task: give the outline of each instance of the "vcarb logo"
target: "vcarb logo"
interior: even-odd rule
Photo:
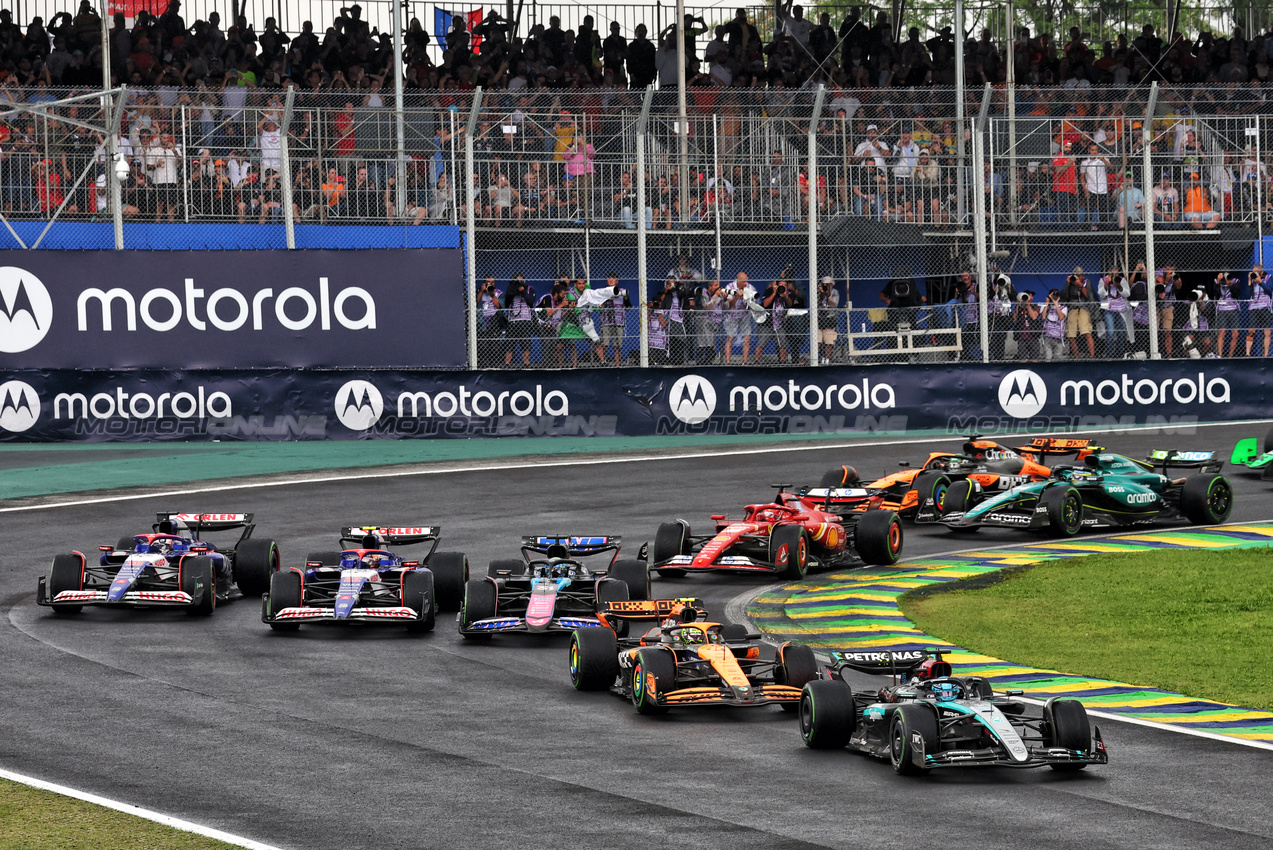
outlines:
[[[346,427],[352,430],[366,430],[379,420],[384,409],[383,397],[380,391],[371,383],[363,380],[350,380],[340,387],[335,395],[335,410],[338,420]]]
[[[1025,419],[1037,415],[1045,405],[1047,400],[1047,390],[1043,379],[1034,371],[1027,369],[1020,369],[1007,373],[1001,381],[998,393],[999,402],[1005,413],[1015,418]]]
[[[374,299],[367,290],[356,286],[346,287],[331,297],[328,278],[320,277],[316,294],[302,287],[289,287],[276,294],[271,287],[252,292],[250,299],[237,289],[227,287],[214,290],[203,305],[206,290],[195,287],[194,278],[185,278],[184,297],[169,289],[157,288],[145,292],[138,301],[132,293],[120,287],[105,290],[95,287],[84,289],[77,297],[77,330],[88,331],[90,311],[100,318],[99,328],[104,332],[113,332],[116,304],[121,305],[126,331],[136,332],[139,315],[146,328],[160,332],[172,331],[184,320],[193,330],[204,331],[209,327],[226,332],[238,331],[251,321],[251,330],[263,331],[266,317],[272,314],[279,325],[289,331],[307,330],[317,322],[321,331],[331,330],[333,317],[341,327],[352,330],[376,329],[376,311]],[[349,316],[347,310],[350,301],[360,302],[361,315]]]
[[[669,395],[669,402],[672,413],[680,421],[690,425],[695,425],[705,421],[715,412],[717,398],[714,387],[705,379],[697,375],[692,374],[682,376],[672,385]]]
[[[39,344],[47,333],[51,323],[53,314],[52,300],[46,288],[40,280],[30,273],[17,267],[0,267],[0,353],[19,353],[30,349]]]
[[[29,430],[39,418],[41,407],[40,398],[32,386],[20,380],[10,380],[0,385],[0,429],[16,433]]]

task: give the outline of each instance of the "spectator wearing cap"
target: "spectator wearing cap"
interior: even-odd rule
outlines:
[[[818,332],[823,365],[832,363],[832,358],[838,338],[838,331],[840,316],[839,309],[840,297],[833,277],[828,275],[822,277],[818,285],[817,296],[819,323]]]
[[[151,143],[146,145],[142,152],[144,164],[155,192],[156,221],[166,214],[169,221],[174,221],[180,202],[178,187],[179,183],[179,168],[184,155],[183,147],[176,142],[172,134],[166,132],[156,137],[151,133]]]
[[[1115,201],[1118,217],[1118,225],[1120,229],[1126,228],[1129,223],[1143,223],[1145,198],[1143,192],[1133,184],[1133,171],[1129,169],[1125,173],[1123,186],[1117,195]]]
[[[876,166],[882,172],[887,170],[887,164],[886,159],[890,152],[890,148],[879,136],[879,130],[877,125],[872,123],[867,126],[865,139],[857,144],[854,153],[854,157],[861,157],[867,154],[873,158]]]
[[[1092,142],[1088,147],[1088,156],[1081,162],[1080,171],[1082,177],[1081,196],[1084,206],[1080,209],[1079,222],[1086,220],[1091,224],[1091,230],[1097,230],[1102,215],[1108,216],[1109,206],[1109,174],[1110,162],[1108,157],[1101,152],[1098,143]]]
[[[1191,172],[1189,175],[1184,204],[1184,221],[1195,229],[1213,229],[1217,227],[1220,220],[1220,214],[1214,211],[1211,205],[1207,188],[1203,186],[1198,172]]]
[[[894,187],[894,219],[900,221],[914,221],[914,214],[912,193],[914,173],[919,164],[920,150],[919,145],[912,139],[910,125],[904,125],[894,150],[895,156],[892,172]]]
[[[1180,226],[1181,220],[1179,191],[1171,181],[1171,171],[1163,170],[1161,174],[1159,183],[1152,188],[1152,195],[1155,226],[1167,229],[1173,229]]]
[[[1081,266],[1076,266],[1060,293],[1061,301],[1068,309],[1066,320],[1066,336],[1072,357],[1079,360],[1078,337],[1085,339],[1088,358],[1095,359],[1095,353],[1091,309],[1096,302],[1096,295]]]
[[[600,360],[604,365],[606,352],[613,351],[614,366],[619,367],[623,366],[623,349],[626,325],[626,309],[632,306],[629,294],[626,289],[622,289],[621,294],[606,302],[600,309]],[[606,286],[610,288],[620,288],[618,275],[612,272],[607,275]]]
[[[1072,148],[1069,152],[1063,151],[1052,159],[1052,196],[1056,206],[1059,222],[1063,225],[1073,222],[1078,207],[1077,200],[1077,177],[1074,152]]]

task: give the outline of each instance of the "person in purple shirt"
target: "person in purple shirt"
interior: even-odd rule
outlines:
[[[531,339],[534,337],[534,303],[535,293],[526,283],[523,275],[519,273],[510,280],[503,302],[505,318],[507,322],[505,360],[505,366],[511,365],[514,348],[518,349],[523,365],[529,365]]]
[[[612,348],[615,366],[622,367],[623,355],[623,347],[626,324],[626,309],[632,306],[627,290],[623,289],[622,296],[617,296],[608,302],[601,308],[600,345],[604,353]],[[612,273],[607,276],[606,287],[619,287],[619,280],[616,274]]]

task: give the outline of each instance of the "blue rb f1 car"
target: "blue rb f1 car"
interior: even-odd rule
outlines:
[[[37,602],[59,614],[76,614],[85,606],[132,607],[181,607],[196,615],[210,615],[218,603],[226,602],[236,595],[257,596],[265,592],[280,564],[278,547],[274,540],[250,537],[255,527],[251,513],[199,513],[160,512],[150,532],[121,537],[114,546],[101,545],[96,565],[78,551],[55,556],[48,574],[38,579]],[[232,545],[219,547],[203,539],[204,534],[240,530],[238,541]]]
[[[469,570],[466,555],[455,552],[436,552],[440,533],[439,527],[391,527],[365,526],[342,528],[338,542],[354,546],[342,550],[310,553],[304,566],[282,571],[272,577],[268,594],[262,598],[262,620],[276,631],[296,631],[302,623],[349,623],[405,625],[410,633],[433,630],[437,612],[458,609]],[[421,558],[410,561],[390,551],[387,547],[430,543],[430,550]]]

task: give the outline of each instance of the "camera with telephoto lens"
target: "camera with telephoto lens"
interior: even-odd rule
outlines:
[[[995,278],[995,297],[1001,300],[1008,300],[1012,291],[1012,283],[1010,277],[1005,274],[998,274]]]
[[[1020,303],[1024,303],[1032,300],[1032,293],[1028,292],[1022,292],[1017,294],[1016,300]]]
[[[1166,293],[1167,289],[1166,284],[1155,284],[1155,296],[1162,296]]]
[[[1188,300],[1195,303],[1208,301],[1208,295],[1205,289],[1199,288],[1189,291],[1187,294]]]
[[[893,293],[896,298],[905,298],[909,296],[911,292],[911,287],[909,283],[902,281],[894,284]]]

